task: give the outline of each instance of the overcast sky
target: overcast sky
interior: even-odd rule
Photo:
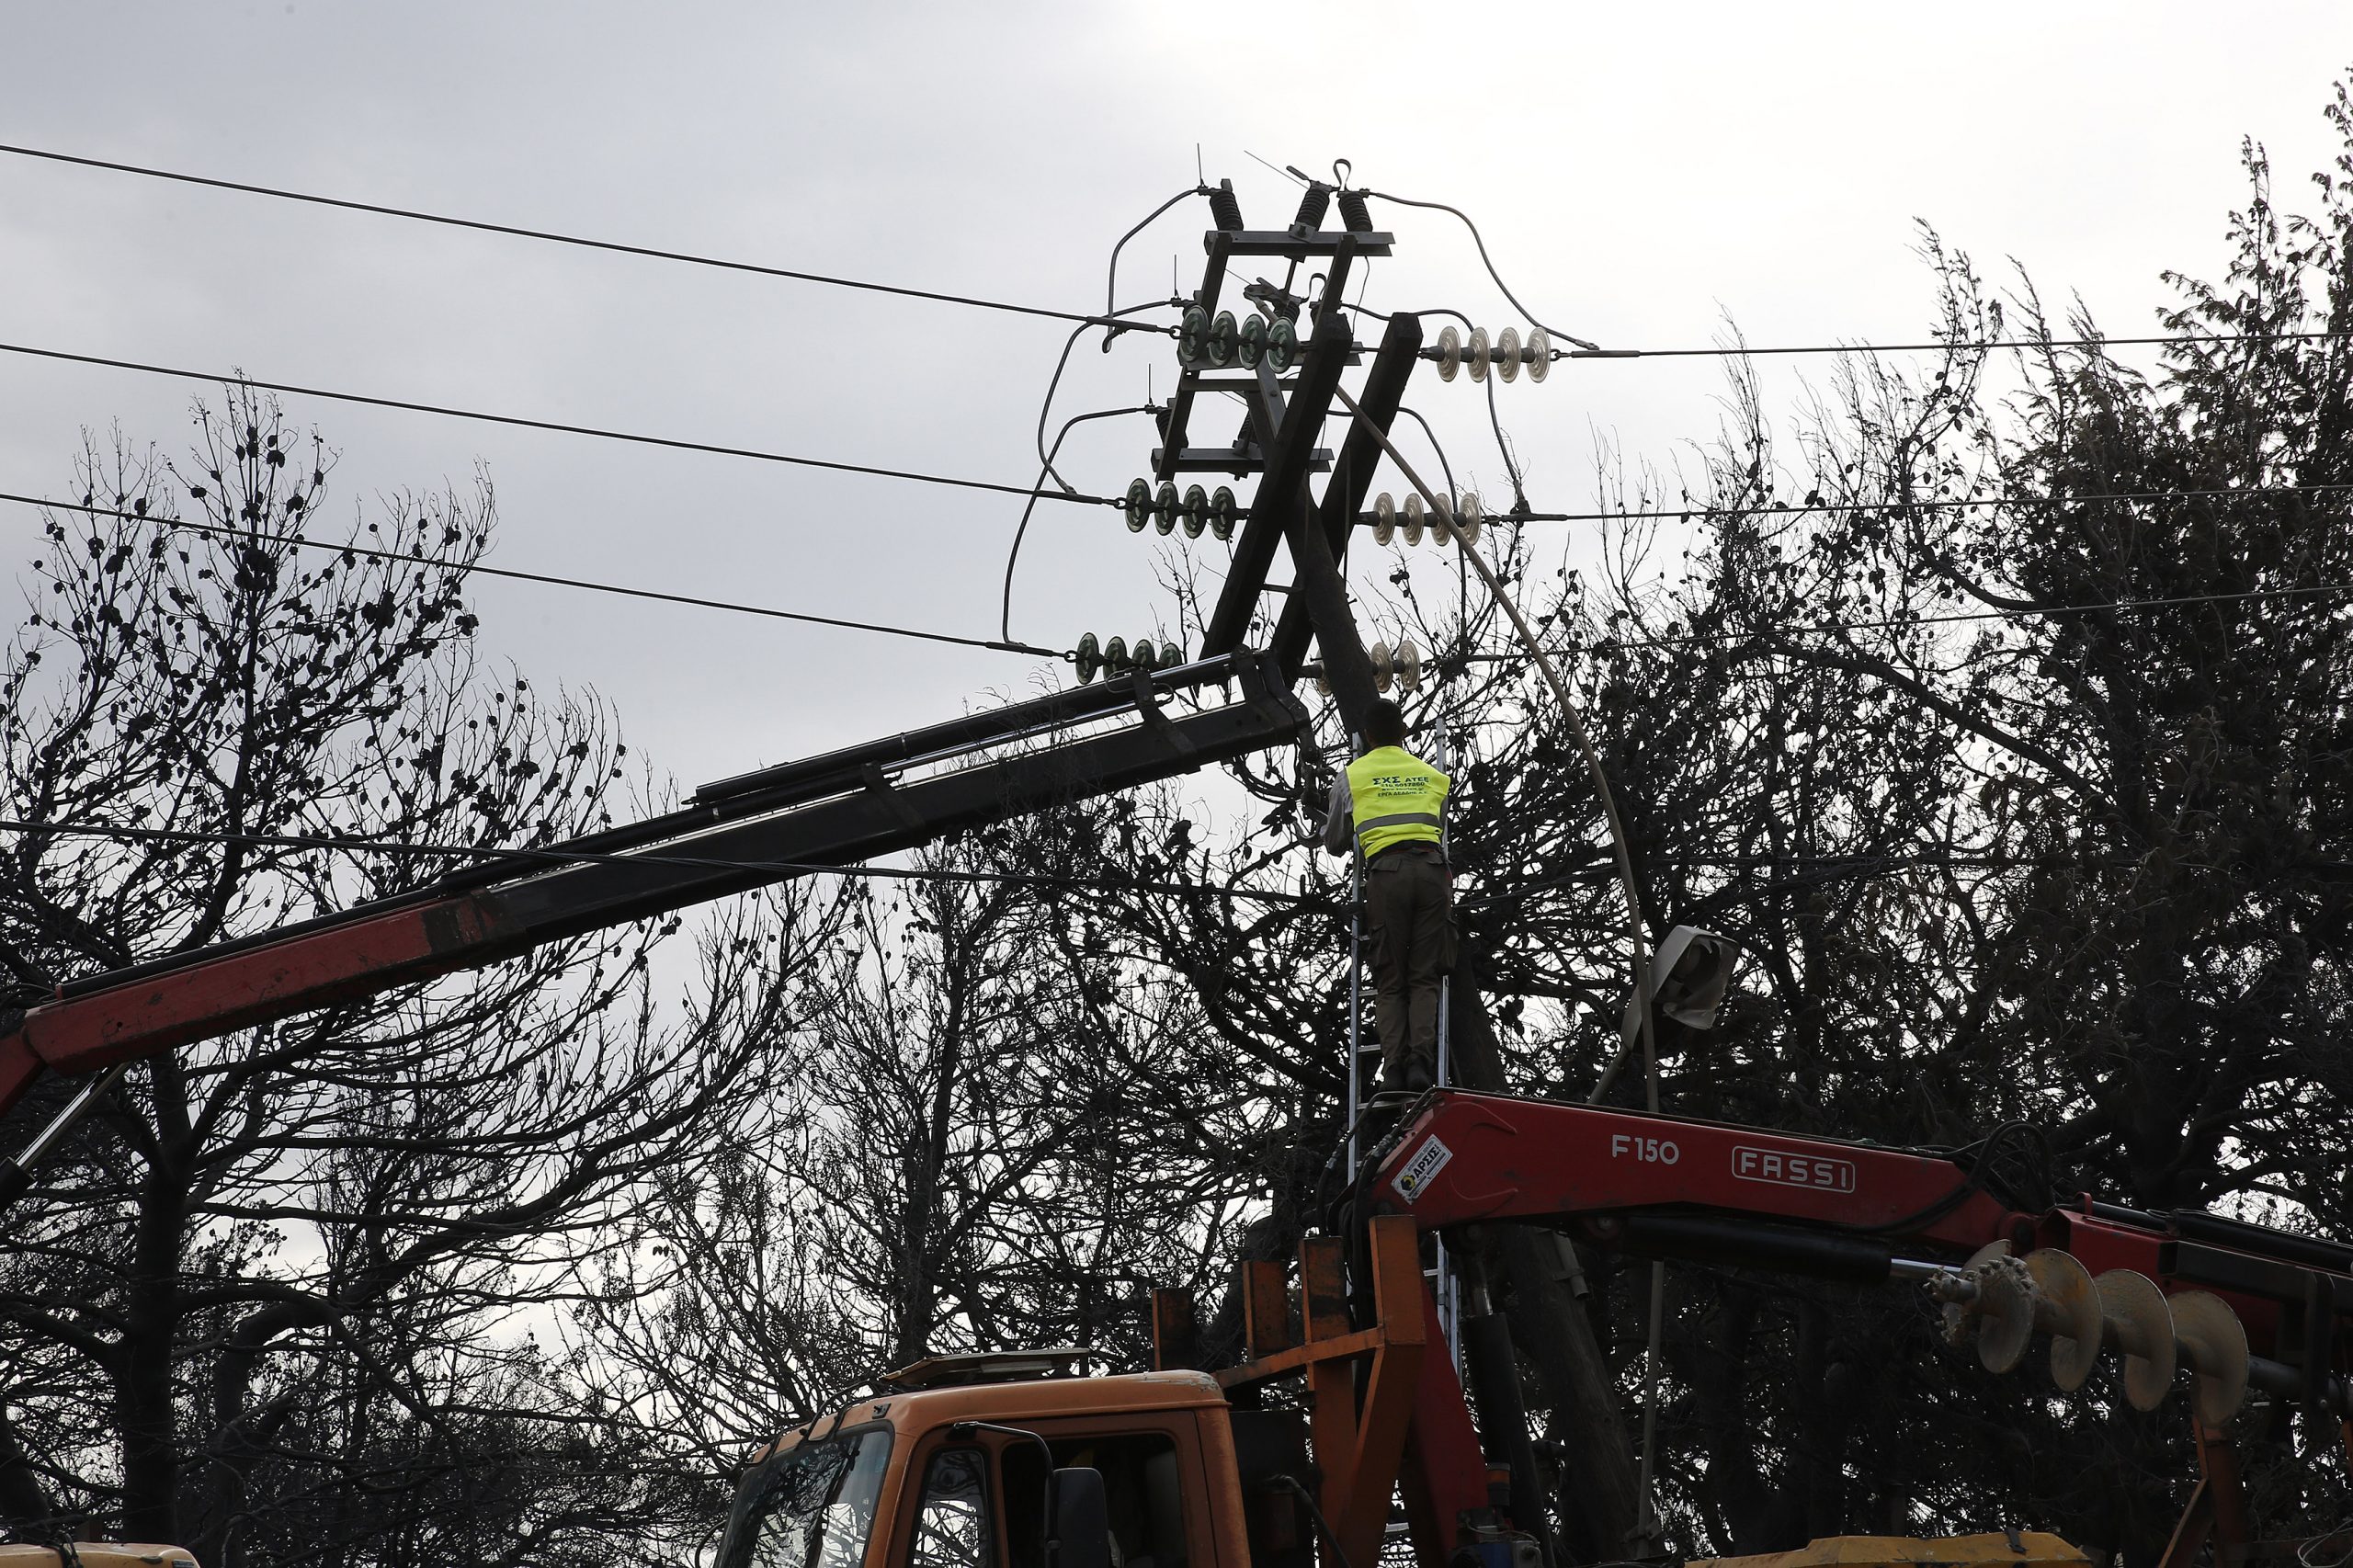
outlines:
[[[2080,293],[2113,333],[2151,330],[2164,267],[2218,272],[2243,136],[2269,146],[2287,203],[2334,153],[2321,111],[2353,48],[2353,6],[2208,4],[1275,6],[97,3],[0,2],[0,142],[654,245],[1065,308],[1099,309],[1111,242],[1196,173],[1233,179],[1254,227],[1288,222],[1297,189],[1246,154],[1321,173],[1346,156],[1358,183],[1466,209],[1516,292],[1547,320],[1612,347],[1705,346],[1733,321],[1752,342],[1912,341],[1931,323],[1932,282],[1915,253],[1916,217],[1991,266],[2016,256],[2052,299]],[[0,340],[1027,485],[1038,403],[1065,330],[1052,323],[578,251],[0,156]],[[341,505],[491,472],[503,522],[494,562],[988,636],[1017,499],[293,399],[289,413],[342,449]],[[983,691],[1027,689],[1038,661],[485,582],[483,636],[538,681],[597,687],[654,762],[687,783],[952,715]],[[1721,367],[1685,361],[1574,364],[1500,394],[1540,508],[1590,506],[1597,438],[1657,464],[1716,427]],[[63,494],[85,426],[181,449],[195,385],[0,355],[0,489]],[[1042,507],[1014,597],[1014,635],[1054,646],[1166,620],[1154,550],[1096,509]],[[1514,321],[1453,219],[1388,207],[1399,253],[1370,276],[1375,308],[1455,306],[1496,330]],[[1075,354],[1056,415],[1165,394],[1174,372],[1165,338]],[[1121,303],[1197,282],[1205,213],[1188,201],[1129,245]],[[1503,487],[1477,389],[1421,375],[1409,396],[1491,494]],[[1063,471],[1083,488],[1113,494],[1145,464],[1149,427],[1131,418],[1074,437]],[[35,534],[23,508],[0,508],[0,559],[21,576]]]

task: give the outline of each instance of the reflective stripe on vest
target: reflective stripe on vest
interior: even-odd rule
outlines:
[[[1350,793],[1352,824],[1359,851],[1368,861],[1397,845],[1415,842],[1439,843],[1440,812],[1450,785],[1448,776],[1398,746],[1374,749],[1350,764],[1346,771]]]

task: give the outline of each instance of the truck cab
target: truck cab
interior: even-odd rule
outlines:
[[[722,1547],[718,1568],[1048,1568],[1048,1469],[1090,1471],[1100,1476],[1104,1541],[1110,1568],[1245,1568],[1251,1560],[1250,1513],[1237,1464],[1233,1408],[1218,1381],[1204,1371],[1171,1370],[1099,1377],[1063,1375],[1056,1353],[938,1358],[879,1381],[880,1393],[784,1435],[757,1455],[737,1493]],[[1307,1544],[1288,1531],[1264,1533],[1273,1556]]]
[[[1279,1262],[1245,1263],[1242,1360],[1213,1371],[1196,1370],[1189,1295],[1178,1290],[1154,1292],[1153,1370],[1099,1377],[1072,1375],[1090,1353],[1075,1349],[938,1357],[876,1380],[874,1395],[784,1434],[756,1455],[735,1497],[716,1568],[1313,1568],[1374,1564],[1388,1529],[1392,1497],[1403,1496],[1420,1568],[1442,1568],[1463,1545],[1500,1545],[1495,1493],[1450,1359],[1423,1356],[1433,1324],[1411,1218],[1382,1214],[1367,1224],[1368,1322],[1351,1317],[1341,1241],[1323,1235],[1302,1241],[1296,1291]],[[1509,1551],[1477,1554],[1488,1568],[1512,1568]],[[1409,1425],[1420,1434],[1412,1464],[1404,1465]]]

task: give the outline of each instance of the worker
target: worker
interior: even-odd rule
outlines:
[[[1377,1024],[1384,1089],[1415,1094],[1434,1083],[1440,983],[1450,943],[1449,874],[1441,847],[1441,814],[1450,782],[1447,775],[1404,749],[1404,722],[1398,704],[1384,699],[1371,702],[1361,722],[1365,751],[1336,779],[1323,835],[1324,846],[1333,854],[1347,853],[1352,844],[1364,859],[1364,903],[1371,925]]]

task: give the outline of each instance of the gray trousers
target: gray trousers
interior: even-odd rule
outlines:
[[[1400,1088],[1434,1080],[1440,983],[1446,961],[1450,892],[1449,873],[1435,844],[1407,844],[1383,853],[1367,866],[1363,883],[1371,938],[1376,1025],[1381,1044],[1382,1074],[1386,1087]]]

